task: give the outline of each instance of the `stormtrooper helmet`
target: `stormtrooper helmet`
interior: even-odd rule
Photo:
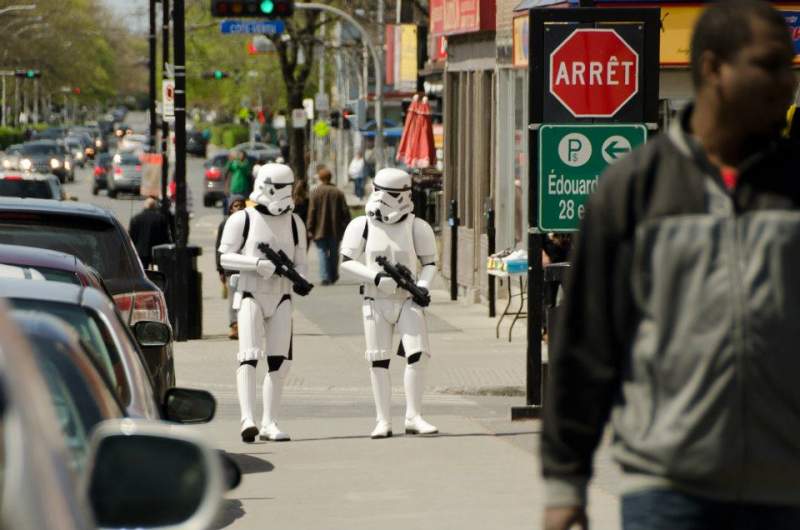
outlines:
[[[251,200],[267,208],[268,212],[273,215],[280,215],[291,211],[294,206],[292,196],[294,177],[292,169],[285,165],[274,163],[267,163],[259,168],[254,184],[253,191],[250,196]]]
[[[377,172],[373,182],[374,190],[367,203],[365,209],[368,216],[378,221],[388,224],[392,224],[397,222],[413,210],[413,204],[411,198],[411,176],[403,170],[392,168],[386,168]]]

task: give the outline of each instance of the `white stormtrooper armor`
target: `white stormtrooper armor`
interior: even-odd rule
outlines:
[[[412,214],[411,177],[402,170],[386,168],[378,172],[374,180],[375,192],[370,196],[366,208],[367,215],[359,217],[350,222],[345,232],[340,251],[344,260],[341,268],[364,282],[363,316],[366,342],[366,358],[371,364],[371,379],[377,414],[377,424],[371,435],[372,439],[391,437],[391,382],[388,367],[392,352],[393,334],[396,328],[401,337],[402,354],[407,358],[404,380],[406,399],[406,434],[432,434],[439,431],[421,417],[424,368],[430,355],[427,327],[423,308],[414,303],[408,291],[397,288],[396,282],[386,275],[376,260],[383,255],[392,263],[400,263],[412,271],[417,271],[417,259],[423,266],[417,278],[417,285],[428,289],[435,275],[437,248],[433,231],[429,224]],[[358,261],[363,254],[365,262]]]
[[[259,204],[233,214],[225,224],[220,246],[221,264],[225,269],[238,271],[234,307],[238,312],[239,351],[237,357],[240,365],[237,371],[237,388],[241,411],[241,435],[244,442],[253,442],[257,434],[265,440],[282,441],[290,438],[277,427],[277,411],[283,388],[292,360],[292,283],[287,279],[275,274],[276,267],[258,248],[258,243],[266,243],[276,251],[281,250],[293,261],[298,272],[306,275],[306,231],[302,220],[293,213],[292,188],[294,177],[291,168],[280,164],[267,164],[260,167],[250,199]],[[260,432],[254,423],[255,381],[257,360],[267,358],[268,370],[263,387],[263,413]]]

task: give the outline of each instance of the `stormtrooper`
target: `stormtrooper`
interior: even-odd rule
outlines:
[[[392,437],[391,414],[391,382],[389,368],[394,330],[401,336],[398,354],[405,357],[404,387],[406,399],[405,432],[409,434],[434,434],[439,430],[422,418],[423,374],[430,355],[426,321],[423,307],[415,303],[408,291],[400,288],[379,262],[386,258],[388,262],[416,271],[418,258],[422,267],[415,281],[418,287],[428,289],[435,275],[437,248],[433,231],[428,223],[412,215],[411,179],[407,172],[397,169],[387,168],[379,171],[374,178],[374,191],[369,198],[365,209],[367,215],[356,218],[349,223],[345,231],[340,252],[343,257],[342,269],[364,282],[363,318],[366,343],[366,359],[370,364],[371,383],[377,416],[377,424],[371,435],[372,439]],[[359,259],[363,254],[365,258],[363,264]]]
[[[223,268],[239,272],[235,281],[234,308],[238,310],[237,316],[239,335],[237,390],[241,413],[241,437],[244,442],[252,443],[258,435],[262,440],[285,441],[291,438],[277,426],[277,414],[282,392],[292,360],[292,290],[304,295],[280,271],[273,262],[266,258],[259,246],[265,244],[276,252],[283,251],[293,262],[298,273],[306,275],[306,231],[302,220],[293,213],[292,188],[294,177],[292,170],[286,165],[270,163],[260,167],[250,199],[258,204],[235,213],[226,222],[220,244],[221,262]],[[254,408],[256,396],[256,367],[259,360],[265,358],[267,363],[267,371],[263,384],[263,412],[260,431],[254,420]]]

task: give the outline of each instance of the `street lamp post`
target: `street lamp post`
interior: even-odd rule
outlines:
[[[363,26],[356,21],[351,15],[340,9],[328,5],[315,3],[295,3],[295,9],[304,9],[311,10],[326,11],[345,19],[359,31],[368,49],[373,60],[375,72],[375,104],[376,132],[375,142],[376,164],[378,170],[385,166],[383,143],[383,74],[381,56],[379,55],[370,35]]]
[[[149,0],[149,35],[148,39],[149,47],[149,135],[149,144],[151,153],[155,151],[156,125],[156,27],[156,0]]]

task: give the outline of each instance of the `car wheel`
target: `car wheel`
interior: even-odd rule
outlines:
[[[92,189],[92,195],[98,195],[99,189],[97,186],[93,186]]]
[[[114,199],[117,197],[117,190],[113,189],[109,189],[108,192],[108,197]]]
[[[205,207],[211,207],[213,206],[215,201],[213,201],[211,197],[205,196],[204,195],[203,203]]]

